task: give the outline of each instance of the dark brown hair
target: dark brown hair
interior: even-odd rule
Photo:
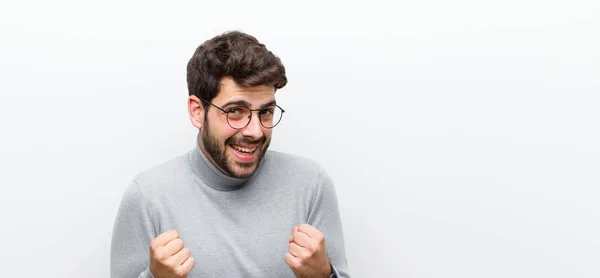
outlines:
[[[231,31],[217,36],[205,42],[198,47],[187,65],[187,81],[189,94],[210,101],[218,94],[221,78],[230,76],[239,86],[258,86],[262,85],[273,86],[276,90],[284,87],[287,83],[285,69],[279,58],[270,51],[253,36],[237,31]]]

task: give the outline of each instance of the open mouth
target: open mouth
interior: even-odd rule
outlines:
[[[235,150],[243,154],[251,154],[255,152],[258,146],[248,147],[244,147],[237,145],[230,144],[229,146],[233,148]]]

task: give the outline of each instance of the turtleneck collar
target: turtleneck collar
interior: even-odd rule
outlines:
[[[259,172],[264,161],[261,162],[253,175],[248,178],[243,179],[241,178],[236,178],[224,173],[211,162],[202,151],[199,145],[200,136],[198,136],[197,144],[193,150],[189,154],[189,159],[192,169],[197,176],[209,186],[220,191],[229,191],[236,190],[244,186],[246,182],[254,176],[258,172]]]

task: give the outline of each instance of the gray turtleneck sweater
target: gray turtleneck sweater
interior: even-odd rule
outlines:
[[[253,176],[247,179],[239,179],[228,176],[216,168],[197,146],[189,153],[138,174],[125,192],[116,217],[112,239],[110,264],[111,277],[152,277],[149,268],[149,243],[160,234],[169,230],[176,230],[196,261],[195,266],[188,277],[295,277],[285,262],[284,256],[288,250],[288,240],[294,226],[305,223],[313,226],[324,233],[329,260],[337,277],[348,277],[342,229],[334,185],[325,171],[314,161],[296,156],[273,151],[268,151]]]

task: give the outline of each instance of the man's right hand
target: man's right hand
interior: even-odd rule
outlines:
[[[195,263],[194,259],[190,255],[190,250],[184,247],[183,241],[180,239],[177,231],[171,230],[159,235],[150,243],[150,271],[155,278],[182,278],[187,277],[190,272],[193,268]]]

